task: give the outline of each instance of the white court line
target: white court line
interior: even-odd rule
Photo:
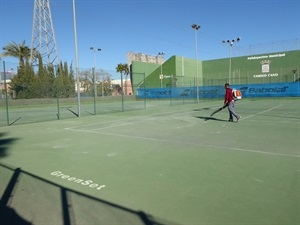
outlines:
[[[70,130],[78,132],[92,133],[113,136],[123,137],[127,138],[140,139],[148,140],[152,141],[169,142],[173,144],[176,143],[186,146],[187,145],[192,145],[210,148],[217,148],[230,150],[244,152],[255,153],[269,155],[281,156],[288,157],[296,158],[300,158],[300,155],[288,154],[278,153],[262,151],[254,150],[250,149],[236,148],[222,146],[214,145],[205,145],[197,143],[193,143],[189,142],[188,143],[171,140],[162,139],[145,137],[128,135],[111,133],[105,132],[99,132],[92,130],[84,130],[70,129]]]
[[[279,153],[269,152],[254,150],[248,149],[236,148],[232,148],[220,146],[214,146],[220,148],[228,149],[236,151],[240,151],[254,153],[264,154],[271,155],[282,156],[289,157],[300,158],[300,155],[288,154]]]
[[[109,126],[102,128],[97,128],[94,130],[101,129],[110,128],[114,127],[123,126],[129,124],[141,122],[148,120],[155,120],[156,118],[151,116],[165,115],[163,114],[165,114],[168,116],[172,116],[177,115],[194,113],[194,111],[187,110],[184,110],[180,111],[178,113],[172,114],[169,112],[164,112],[151,114],[147,115],[139,116],[132,118],[127,118],[115,120],[104,121],[97,123],[88,124],[79,126],[70,127],[64,128],[67,130],[74,130],[86,127],[89,127],[102,124],[110,124],[118,122],[126,121],[125,123],[117,124],[113,126]],[[142,119],[145,118],[147,119],[141,120],[136,120],[138,119]]]
[[[142,122],[147,120],[151,120],[156,119],[151,116],[155,116],[162,115],[166,114],[171,116],[183,114],[187,114],[194,113],[194,111],[187,110],[183,110],[183,111],[178,112],[180,113],[170,114],[169,112],[165,112],[152,114],[141,116],[130,119],[127,118],[123,119],[116,120],[110,121],[105,121],[97,123],[89,124],[79,126],[64,128],[67,130],[76,130],[85,127],[87,128],[93,126],[103,124],[110,124],[123,121],[127,121],[124,123],[122,123],[99,128],[91,129],[90,130],[101,130],[109,128],[125,126],[125,125],[129,125],[135,123]],[[247,119],[263,113],[266,112],[270,111],[276,108],[283,106],[283,104],[263,111],[249,116],[247,117],[242,117],[241,120]],[[147,118],[143,120],[136,120],[139,119],[143,119],[141,118]]]
[[[77,132],[92,133],[97,134],[101,134],[110,136],[114,136],[130,138],[137,139],[151,140],[158,141],[162,141],[162,140],[155,138],[143,137],[139,136],[127,135],[112,133],[104,132],[99,132],[95,130],[85,130],[75,129],[69,128],[68,130],[74,131]]]
[[[284,105],[282,104],[271,108],[257,113],[246,117],[242,117],[241,120],[247,119],[253,117],[257,115],[262,114],[264,113],[272,110],[280,107]]]
[[[101,134],[105,135],[123,137],[137,139],[149,140],[152,141],[169,142],[174,143],[174,140],[170,141],[170,140],[163,139],[153,138],[138,136],[129,135],[103,132],[96,131],[96,130],[122,126],[126,125],[128,123],[124,123],[117,125],[107,127],[88,130],[82,130],[78,128],[82,127],[86,127],[106,123],[118,122],[122,121],[127,120],[129,119],[121,119],[119,120],[113,121],[109,121],[93,124],[74,127],[65,128],[66,130],[70,130],[72,131],[90,133]],[[248,149],[236,148],[227,147],[214,145],[204,145],[197,143],[190,143],[178,142],[179,144],[188,145],[194,145],[211,148],[218,148],[236,151],[255,153],[268,155],[272,155],[289,157],[293,157],[300,158],[300,155],[278,153],[261,151]],[[241,119],[245,119],[250,118],[255,116],[272,110],[280,107],[284,105],[282,104],[277,106],[276,106],[249,116]],[[155,115],[167,114],[169,112],[166,112],[162,113],[152,114],[144,116],[140,116],[139,118],[143,118]],[[190,113],[192,112],[185,111],[181,111],[181,113],[173,114],[170,115],[179,115],[185,113]],[[131,122],[143,122],[140,120],[138,121],[134,121]],[[153,119],[152,117],[147,119],[148,120]]]

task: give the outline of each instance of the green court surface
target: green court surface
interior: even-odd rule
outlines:
[[[268,99],[244,99],[236,103],[236,111],[243,118],[238,122],[228,122],[228,113],[227,108],[211,117],[211,113],[222,105],[222,101],[206,101],[194,104],[163,105],[154,101],[147,103],[147,109],[37,123],[1,127],[0,178],[0,194],[4,197],[13,175],[18,173],[6,206],[13,207],[20,217],[34,224],[89,224],[129,224],[228,225],[300,225],[300,98],[272,98]]]

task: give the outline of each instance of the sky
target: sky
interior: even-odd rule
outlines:
[[[293,40],[300,40],[300,0],[118,0],[75,0],[73,5],[73,0],[49,0],[57,47],[60,60],[74,65],[76,62],[74,30],[74,16],[73,11],[75,5],[78,57],[78,68],[90,68],[95,67],[114,72],[118,63],[127,63],[127,52],[144,53],[150,55],[156,55],[160,52],[164,52],[166,60],[173,55],[202,60],[209,60],[229,57],[229,44],[222,43],[223,40],[240,38],[242,40],[232,45],[232,57],[239,54],[252,46],[256,46]],[[21,43],[25,40],[27,46],[31,47],[31,42],[33,18],[34,0],[0,0],[0,53],[4,46],[11,42]],[[3,58],[6,62],[17,66],[17,60],[13,58]],[[197,31],[190,27],[194,23],[202,27]],[[89,47],[100,48],[99,52],[91,51]]]

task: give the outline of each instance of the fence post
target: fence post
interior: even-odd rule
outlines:
[[[9,127],[9,116],[8,107],[8,103],[7,88],[6,76],[5,61],[3,61],[4,78],[4,83],[5,99],[6,108],[7,120],[7,124]]]
[[[121,91],[122,105],[122,112],[124,112],[124,100],[123,85],[123,75],[121,70]]]
[[[58,70],[58,66],[56,65],[54,66],[54,70],[56,81],[56,89],[57,105],[57,117],[59,121],[60,117],[60,113],[59,98],[59,83],[58,79],[59,81],[58,74],[59,74]]]
[[[96,115],[96,104],[97,92],[96,77],[95,71],[95,67],[92,68],[92,72],[94,87],[94,115]],[[103,86],[103,82],[102,85]],[[103,87],[101,88],[103,89]],[[103,95],[102,96],[103,98]]]

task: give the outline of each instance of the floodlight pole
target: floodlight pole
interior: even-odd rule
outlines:
[[[161,67],[160,82],[160,88],[162,88],[162,84],[163,76],[162,67],[163,61],[161,61],[161,66],[159,67]],[[163,58],[165,54],[164,52],[159,52],[158,55],[159,56]]]
[[[93,51],[94,55],[94,68],[93,72],[94,70],[93,76],[95,88],[96,88],[96,83],[97,79],[96,74],[96,54],[99,50],[100,51],[102,50],[99,48],[90,47],[90,50]],[[97,92],[95,90],[95,97],[97,96]],[[103,87],[103,84],[102,85]]]
[[[196,65],[196,91],[197,99],[197,103],[199,103],[199,93],[198,78],[198,41],[197,32],[200,28],[202,26],[200,26],[196,24],[192,24],[191,26],[195,31],[195,49]]]
[[[229,44],[229,70],[228,81],[231,85],[231,76],[232,70],[231,72],[232,68],[231,70],[232,58],[232,47],[235,42],[238,42],[242,39],[240,38],[235,38],[237,39],[227,40],[226,41],[224,40],[223,39],[222,43]]]
[[[92,69],[93,78],[94,88],[94,115],[96,115],[96,103],[97,93],[97,89],[96,80],[97,82],[96,73],[96,53],[97,51],[101,51],[101,49],[99,48],[90,47],[90,50],[94,52],[94,67]]]
[[[77,92],[77,101],[78,115],[76,116],[80,117],[80,85],[79,75],[78,60],[78,48],[77,39],[76,22],[76,13],[75,4],[75,0],[73,0],[73,12],[74,30],[74,38],[75,48],[76,66],[76,74]]]
[[[101,49],[99,48],[90,47],[90,50],[94,52],[94,68],[96,68],[96,53],[97,51],[101,51]]]

